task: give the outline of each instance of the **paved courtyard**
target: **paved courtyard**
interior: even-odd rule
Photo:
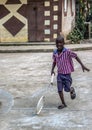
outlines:
[[[59,99],[56,87],[56,79],[54,79],[54,85],[52,88],[48,87],[50,82],[50,72],[52,63],[52,53],[4,53],[0,54],[0,88],[5,90],[11,93],[14,97],[14,106],[13,106],[11,111],[6,115],[2,116],[0,116],[0,129],[3,130],[91,130],[92,128],[92,70],[89,72],[85,72],[83,73],[79,64],[74,60],[75,67],[75,71],[72,75],[73,79],[73,84],[72,84],[75,88],[77,94],[77,98],[75,100],[71,100],[69,94],[65,93],[65,97],[66,103],[68,107],[62,110],[58,110],[57,107],[60,103],[60,99]],[[88,68],[92,69],[92,50],[88,51],[78,51],[77,53],[82,60]],[[39,116],[35,115],[35,109],[37,102],[42,95],[46,96],[45,97],[45,102],[44,107],[40,115]]]

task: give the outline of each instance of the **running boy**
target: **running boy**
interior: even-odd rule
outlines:
[[[72,58],[75,58],[80,64],[82,68],[83,72],[85,71],[83,70],[90,71],[88,68],[86,68],[82,62],[77,55],[77,54],[70,50],[64,47],[64,42],[65,44],[63,36],[60,35],[56,40],[56,45],[57,49],[55,51],[54,49],[53,56],[53,62],[52,66],[51,75],[54,73],[55,75],[54,70],[54,69],[57,64],[57,73],[58,71],[57,78],[57,84],[58,92],[62,103],[59,107],[58,105],[58,109],[61,109],[68,106],[66,104],[64,99],[63,88],[64,90],[64,91],[69,92],[70,92],[71,99],[75,99],[76,95],[75,90],[72,86],[71,88],[72,81],[71,74],[72,71],[73,73],[74,69]]]

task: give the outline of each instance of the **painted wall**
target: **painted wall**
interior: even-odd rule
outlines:
[[[27,2],[27,0],[0,0],[0,42],[28,42],[28,24],[26,16],[24,13],[26,8]],[[74,23],[75,13],[75,0],[71,0],[72,2],[72,13],[71,10],[71,4],[70,0],[66,0],[68,2],[67,7],[67,16],[64,11],[64,10],[63,6],[64,8],[64,2],[62,5],[62,18],[61,22],[62,26],[61,32],[66,36],[71,30],[72,26],[73,21]],[[62,2],[65,1],[65,0],[62,0]],[[55,34],[54,39],[56,36]],[[11,25],[13,26],[10,26]]]
[[[0,42],[24,42],[28,41],[28,34],[27,29],[28,31],[27,26],[27,20],[24,16],[17,12],[17,10],[18,10],[25,4],[27,4],[27,0],[18,0],[14,1],[16,0],[12,1],[14,0],[0,0]],[[11,28],[9,28],[9,25],[13,23],[15,23],[15,25],[13,24],[14,26]],[[13,5],[11,2],[13,1]],[[17,29],[16,27],[17,25]]]
[[[63,7],[62,14],[62,26],[63,24],[62,28],[62,32],[66,38],[67,35],[71,30],[75,23],[75,0],[68,0],[67,4],[67,8],[65,9],[68,11],[64,12],[64,7],[63,9],[64,5],[64,3],[61,5],[63,6],[62,9]],[[71,3],[70,1],[72,1],[72,4]],[[72,7],[70,6],[72,5]],[[72,10],[70,9],[72,8]]]

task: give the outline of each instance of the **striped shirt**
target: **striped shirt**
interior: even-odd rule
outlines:
[[[69,74],[74,71],[74,67],[72,58],[76,58],[77,56],[77,54],[68,49],[64,48],[62,52],[58,55],[58,53],[57,48],[55,51],[54,49],[53,56],[53,62],[56,63],[57,67],[58,71],[57,69],[58,73],[65,74]]]

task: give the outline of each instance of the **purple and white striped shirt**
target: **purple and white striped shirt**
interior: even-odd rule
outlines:
[[[72,58],[76,58],[77,56],[77,54],[68,49],[64,48],[62,52],[58,55],[58,53],[57,48],[55,51],[54,49],[53,56],[53,62],[55,62],[57,66],[57,67],[58,71],[57,69],[58,73],[65,74],[69,74],[74,71],[74,67]]]

